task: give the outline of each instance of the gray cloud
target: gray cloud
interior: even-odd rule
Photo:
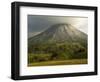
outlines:
[[[67,16],[50,16],[36,15],[28,15],[28,35],[29,37],[33,35],[32,34],[34,35],[43,31],[46,29],[48,29],[51,25],[61,23],[67,23],[72,25],[78,29],[84,32],[85,33],[87,33],[88,29],[88,18],[86,17],[81,17]]]

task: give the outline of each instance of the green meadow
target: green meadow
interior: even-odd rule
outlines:
[[[59,65],[70,65],[83,64],[87,64],[87,59],[72,59],[68,60],[64,60],[54,61],[55,60],[51,61],[47,61],[43,62],[44,61],[40,62],[37,62],[29,63],[28,66],[46,66],[50,65],[48,66]]]

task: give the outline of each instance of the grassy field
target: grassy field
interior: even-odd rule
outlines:
[[[49,61],[41,62],[29,63],[28,66],[47,66],[60,65],[69,65],[82,64],[87,64],[87,62],[88,64],[87,59],[72,59],[70,60],[63,60],[59,61],[53,60],[55,61]]]

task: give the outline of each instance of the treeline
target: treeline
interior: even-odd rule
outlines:
[[[38,44],[35,44],[28,47],[28,51],[29,55],[28,53],[28,59],[29,63],[35,62],[46,61],[55,60],[59,60],[74,59],[80,59],[87,58],[87,47],[85,47],[78,43],[62,43],[58,44],[60,43],[57,43],[53,44],[40,44],[42,45]]]

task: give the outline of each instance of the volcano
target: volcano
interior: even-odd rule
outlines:
[[[81,41],[86,43],[87,41],[87,34],[84,33],[77,29],[73,26],[70,24],[60,23],[62,24],[57,24],[53,25],[44,31],[39,34],[32,37],[28,39],[28,43],[30,44],[39,43],[52,43],[57,42],[55,43],[59,42],[63,42],[61,43],[66,42],[80,42]]]

